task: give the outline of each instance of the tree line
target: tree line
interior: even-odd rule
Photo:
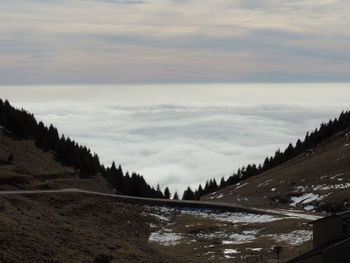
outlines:
[[[158,184],[156,188],[150,186],[141,175],[134,173],[129,174],[128,171],[124,174],[120,165],[117,169],[114,161],[111,167],[106,167],[100,163],[99,157],[96,153],[92,153],[90,149],[77,143],[64,135],[60,136],[58,130],[52,124],[48,127],[42,122],[37,122],[34,116],[23,109],[18,109],[14,107],[6,100],[4,101],[0,99],[0,125],[6,128],[6,133],[13,138],[20,140],[33,139],[36,146],[44,151],[52,151],[58,161],[67,166],[71,166],[80,171],[80,177],[90,177],[100,175],[104,176],[111,184],[117,193],[134,196],[171,199],[171,194],[167,186],[163,193]],[[176,192],[173,198],[178,200],[178,195]]]
[[[58,130],[52,124],[48,127],[42,122],[37,122],[34,116],[23,109],[15,109],[7,100],[3,102],[0,98],[0,124],[7,129],[7,133],[16,139],[34,139],[36,146],[44,151],[52,151],[58,160],[65,165],[73,167],[80,170],[80,176],[85,177],[93,176],[104,172],[104,167],[101,165],[97,154],[91,152],[91,150],[84,146],[80,145],[68,137],[67,138],[63,135],[59,136]]]
[[[129,174],[129,172],[124,173],[122,167],[119,165],[117,168],[115,162],[113,162],[110,168],[106,168],[106,177],[108,181],[113,187],[116,193],[140,197],[146,197],[166,199],[170,199],[172,196],[168,187],[165,188],[163,193],[160,188],[159,183],[156,188],[150,186],[140,174],[134,173]],[[178,198],[175,192],[174,199]]]
[[[312,148],[334,135],[350,128],[350,111],[343,111],[338,118],[331,120],[327,123],[322,123],[319,128],[311,132],[307,132],[303,140],[298,139],[294,146],[291,142],[283,152],[279,148],[273,156],[265,158],[264,162],[258,165],[254,164],[249,164],[240,168],[225,180],[225,178],[221,178],[220,184],[217,184],[216,180],[212,179],[206,182],[206,183],[203,189],[201,185],[194,191],[189,187],[184,191],[183,199],[190,200],[199,200],[201,196],[203,196],[216,191],[230,185],[238,183],[246,179],[273,168],[307,151],[312,152]]]
[[[42,122],[37,122],[34,116],[23,109],[16,109],[6,100],[4,101],[0,99],[0,125],[4,127],[13,138],[20,139],[33,139],[37,147],[45,151],[52,151],[59,162],[79,170],[81,177],[89,177],[99,175],[103,175],[113,187],[117,193],[134,196],[170,199],[179,199],[179,195],[176,191],[172,196],[168,187],[162,192],[158,184],[156,188],[149,185],[142,176],[136,173],[124,172],[119,164],[118,169],[113,161],[111,167],[106,167],[100,163],[98,155],[85,146],[82,146],[73,140],[63,135],[60,136],[58,130],[52,124],[48,127]],[[283,152],[279,148],[273,156],[265,158],[264,162],[258,165],[254,164],[249,164],[239,169],[226,179],[222,177],[219,184],[213,179],[208,180],[203,187],[200,184],[197,189],[193,190],[189,187],[183,192],[182,200],[198,200],[203,196],[211,193],[230,185],[237,183],[275,167],[312,148],[337,133],[350,128],[350,111],[346,111],[341,113],[339,117],[326,123],[321,124],[320,128],[316,129],[312,133],[307,133],[303,140],[298,139],[294,146],[291,142]]]

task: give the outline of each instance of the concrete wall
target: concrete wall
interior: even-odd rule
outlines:
[[[301,263],[349,263],[350,261],[350,240],[348,240],[335,246],[327,250],[320,254],[298,261],[296,260],[292,263],[296,262]]]
[[[314,248],[318,248],[322,246],[331,242],[343,239],[349,236],[350,232],[350,224],[346,223],[342,220],[336,216],[332,216],[316,222],[315,222],[313,226],[313,244]],[[347,226],[347,231],[345,234],[343,231],[343,225],[346,224]]]

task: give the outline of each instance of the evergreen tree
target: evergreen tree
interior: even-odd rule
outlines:
[[[219,187],[213,179],[206,182],[202,194],[200,194],[201,185],[194,193],[196,200],[201,196],[209,194],[229,185],[234,184],[277,166],[316,146],[323,141],[339,132],[350,132],[350,111],[346,111],[341,113],[338,119],[330,120],[326,123],[321,124],[320,128],[316,129],[312,132],[307,132],[303,141],[298,139],[294,147],[291,142],[283,152],[279,149],[275,152],[274,156],[266,157],[263,163],[258,165],[254,164],[249,164],[245,167],[239,168],[238,170],[225,180],[221,179]]]
[[[195,198],[194,193],[190,187],[188,185],[188,188],[184,191],[183,195],[182,200],[194,200]]]
[[[157,184],[156,193],[156,198],[164,198],[163,194],[160,188],[159,184]]]
[[[164,191],[164,198],[166,199],[170,199],[171,198],[171,194],[169,189],[167,186]]]
[[[134,173],[130,176],[128,172],[124,175],[121,165],[117,169],[114,162],[110,168],[101,165],[97,154],[93,154],[90,149],[77,143],[64,135],[60,136],[58,130],[51,124],[48,128],[41,122],[37,122],[34,115],[22,109],[16,109],[6,100],[4,101],[0,99],[0,125],[4,133],[17,139],[33,139],[37,147],[43,150],[52,152],[59,161],[80,171],[81,176],[88,177],[95,176],[102,173],[118,192],[124,194],[160,198],[165,197],[159,187],[156,189],[148,185],[141,175]],[[184,191],[184,198],[189,200],[198,199],[202,196],[218,190],[228,185],[237,183],[245,179],[275,167],[314,147],[334,135],[340,132],[350,131],[350,111],[343,111],[337,119],[331,120],[320,125],[320,128],[306,134],[303,140],[298,139],[294,147],[292,143],[283,151],[279,149],[275,152],[274,156],[266,157],[263,163],[258,165],[254,164],[250,164],[239,169],[226,179],[222,178],[219,186],[213,178],[206,182],[203,189],[201,185],[194,192],[189,188]],[[178,198],[178,194],[174,193],[174,199]]]
[[[176,190],[173,197],[173,200],[179,200],[178,192]]]

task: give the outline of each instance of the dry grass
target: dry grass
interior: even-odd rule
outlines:
[[[285,218],[285,219],[272,222],[260,223],[241,223],[217,221],[217,220],[204,217],[179,213],[175,211],[170,221],[164,223],[160,226],[182,236],[182,238],[178,244],[169,245],[165,245],[161,243],[152,242],[155,249],[165,251],[169,254],[178,255],[182,255],[189,262],[196,259],[200,262],[258,262],[262,263],[269,262],[273,262],[275,255],[272,251],[273,245],[278,245],[283,247],[283,251],[281,255],[282,262],[297,255],[302,251],[309,250],[313,244],[311,240],[298,245],[291,245],[287,243],[273,239],[270,235],[286,234],[298,230],[304,230],[311,231],[311,227],[308,222],[302,219]],[[248,231],[256,231],[255,237],[239,244],[223,244],[231,239],[227,236],[234,234],[243,235],[247,235]],[[230,254],[231,258],[226,258],[224,252],[227,249],[235,249],[240,253],[234,254]],[[261,248],[261,251],[255,251],[251,248]]]
[[[86,179],[79,178],[77,171],[70,167],[64,166],[55,159],[52,153],[48,152],[44,152],[36,147],[33,141],[29,140],[15,140],[4,135],[0,129],[0,190],[23,189],[50,189],[77,188],[100,192],[112,193],[111,189],[104,178],[99,177]],[[4,164],[11,153],[14,157],[14,161],[13,164]]]
[[[178,262],[174,257],[154,248],[147,242],[150,231],[149,223],[156,223],[154,218],[143,215],[144,207],[122,203],[117,203],[113,198],[105,197],[98,197],[86,194],[70,194],[46,195],[4,196],[0,198],[1,209],[0,214],[0,257],[6,262],[20,263],[27,262],[62,262],[67,263],[92,262],[96,256],[103,254],[113,257],[112,262]]]
[[[280,200],[289,201],[291,195],[301,194],[303,192],[296,190],[300,187],[307,188],[313,185],[333,185],[350,183],[350,149],[349,140],[345,133],[340,133],[321,144],[316,147],[312,154],[303,154],[275,168],[256,176],[243,181],[242,184],[247,183],[245,186],[235,189],[235,185],[229,186],[217,192],[217,195],[223,193],[225,197],[218,199],[213,199],[213,201],[221,201],[237,203],[255,207],[274,207],[287,208],[289,205],[275,200]],[[320,195],[328,194],[328,196],[321,200],[317,200],[309,204],[320,210],[328,209],[331,207],[342,209],[349,208],[344,206],[344,202],[349,202],[350,188],[339,190],[312,191]],[[211,200],[208,195],[202,200]],[[341,174],[338,178],[334,177],[336,174]],[[339,178],[343,178],[339,182]],[[276,191],[272,191],[275,187]]]

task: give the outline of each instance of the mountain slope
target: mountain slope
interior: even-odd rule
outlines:
[[[76,187],[88,190],[93,190],[103,192],[111,192],[111,189],[104,178],[96,176],[89,178],[80,178],[78,171],[71,167],[65,166],[56,160],[52,152],[45,152],[37,148],[33,140],[17,140],[6,135],[3,129],[0,129],[0,190],[19,189],[57,189],[67,187]]]
[[[299,207],[309,210],[326,211],[350,209],[350,134],[348,130],[339,133],[324,141],[312,149],[309,149],[296,157],[276,167],[240,182],[229,186],[208,195],[202,197],[201,200],[223,201],[237,203],[259,207]]]
[[[174,256],[163,252],[158,248],[147,242],[151,231],[150,225],[158,223],[156,219],[145,214],[146,207],[117,201],[114,197],[99,196],[83,193],[53,193],[49,194],[0,194],[0,262],[8,263],[35,262],[67,263],[72,262],[108,262],[112,258],[112,262],[181,262]],[[56,160],[54,153],[38,148],[33,140],[18,140],[8,135],[4,128],[0,128],[0,191],[8,190],[33,189],[51,189],[76,188],[107,193],[114,193],[105,178],[101,176],[94,176],[87,178],[82,178],[79,170],[64,165]]]
[[[285,258],[294,257],[299,250],[305,250],[311,248],[311,233],[308,219],[292,216],[257,214],[245,212],[228,212],[210,209],[155,207],[122,202],[113,196],[103,196],[86,193],[63,192],[59,193],[29,193],[12,195],[4,192],[0,196],[0,261],[8,263],[33,262],[44,262],[67,263],[72,262],[93,263],[108,262],[111,257],[111,263],[122,262],[230,262],[234,259],[247,258],[254,261],[258,256],[268,259],[273,258],[272,245],[279,245],[280,239],[293,233],[291,239],[286,241],[284,253]],[[0,130],[0,190],[39,189],[73,187],[109,191],[108,187],[102,188],[100,184],[107,181],[102,177],[80,178],[79,172],[56,161],[53,154],[37,148],[32,140],[15,140],[6,136]],[[269,226],[273,222],[274,227]]]
[[[287,259],[296,256],[299,250],[310,249],[312,232],[309,223],[310,219],[291,215],[268,215],[263,212],[259,213],[238,211],[228,212],[211,209],[200,209],[185,207],[172,209],[167,207],[153,207],[122,202],[113,196],[102,196],[89,193],[56,192],[48,193],[25,193],[13,195],[3,192],[0,197],[0,261],[9,263],[30,262],[92,262],[96,263],[107,262],[230,262],[234,260],[255,260],[263,257],[266,263],[275,257],[271,247],[282,242],[285,247],[283,257]],[[39,149],[33,140],[18,140],[5,135],[6,130],[0,128],[0,190],[80,188],[100,192],[112,192],[103,176],[82,177],[78,168],[63,165],[57,159],[53,151]]]

